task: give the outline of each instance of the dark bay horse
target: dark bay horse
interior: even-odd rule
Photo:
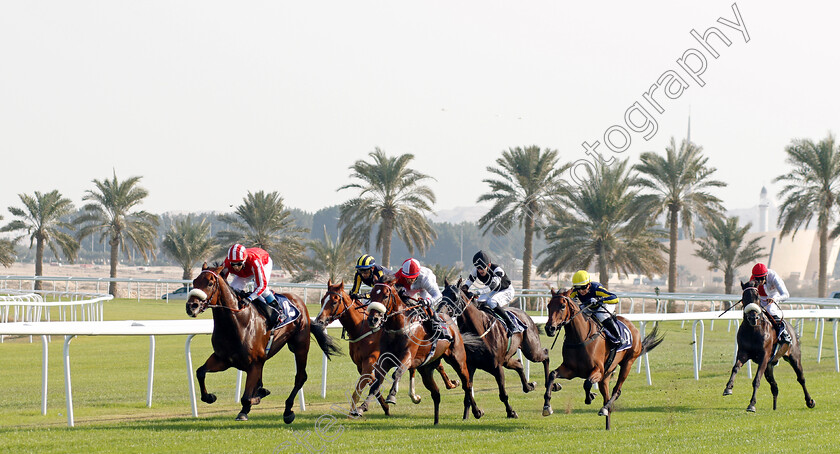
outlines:
[[[338,319],[349,335],[349,354],[361,376],[358,381],[351,398],[351,416],[360,416],[356,404],[365,386],[369,385],[374,373],[374,366],[379,358],[379,347],[382,330],[370,328],[366,321],[366,305],[360,301],[352,298],[345,290],[343,282],[335,284],[328,280],[327,289],[321,301],[322,309],[314,321],[325,326]],[[453,383],[446,374],[441,363],[437,369],[443,379],[447,389],[452,389],[458,385],[457,381]],[[414,393],[413,379],[415,370],[410,370],[412,383],[410,390],[411,399],[415,403],[419,403],[421,398]],[[377,398],[386,415],[390,415],[388,404],[380,393]],[[395,398],[398,382],[394,381],[389,398]],[[367,400],[358,407],[363,411],[367,411]]]
[[[756,283],[752,280],[744,284],[742,281],[742,301],[744,305],[744,317],[737,334],[737,342],[738,346],[737,357],[728,382],[723,393],[724,396],[731,395],[735,376],[744,363],[751,360],[758,365],[758,369],[753,380],[753,393],[746,411],[755,412],[756,396],[763,374],[770,386],[773,397],[773,411],[777,406],[778,386],[774,377],[774,368],[780,357],[787,361],[792,367],[803,390],[807,408],[814,408],[815,403],[807,390],[801,360],[800,340],[798,334],[788,322],[783,320],[789,333],[793,334],[788,348],[780,348],[774,357],[773,353],[778,340],[776,331],[771,319],[761,307]]]
[[[518,418],[517,414],[510,405],[505,386],[505,375],[504,368],[515,370],[519,376],[525,393],[533,391],[537,383],[527,381],[522,362],[515,355],[520,348],[527,359],[533,362],[543,362],[546,382],[550,371],[548,350],[541,346],[539,330],[530,317],[523,311],[513,308],[505,309],[514,314],[528,326],[523,333],[515,333],[509,337],[504,323],[488,313],[479,309],[473,304],[476,299],[467,296],[461,289],[462,279],[452,286],[445,280],[442,304],[448,307],[451,316],[456,318],[467,347],[467,361],[470,377],[474,377],[475,370],[479,369],[490,373],[496,380],[499,391],[499,398],[505,406],[508,418]],[[555,391],[561,389],[558,382]]]
[[[265,318],[251,304],[240,308],[240,300],[225,280],[227,270],[222,267],[209,268],[205,262],[200,273],[193,281],[193,288],[186,303],[186,313],[194,318],[208,307],[212,308],[214,327],[211,339],[214,352],[196,372],[203,402],[212,403],[216,401],[216,395],[207,392],[205,385],[205,373],[224,371],[231,367],[247,372],[246,383],[241,400],[242,408],[236,419],[246,421],[252,405],[256,405],[271,392],[263,387],[262,376],[264,363],[287,344],[295,356],[296,372],[293,388],[285,402],[284,422],[289,425],[296,417],[291,409],[296,395],[307,379],[306,366],[310,343],[310,333],[314,334],[322,351],[329,357],[340,352],[334,341],[321,325],[311,324],[306,305],[294,294],[282,294],[302,313],[297,320],[270,333],[266,332]],[[266,351],[271,334],[273,339],[270,351]]]
[[[460,377],[465,396],[463,419],[467,419],[471,408],[474,418],[479,419],[483,414],[474,401],[471,377],[468,369],[464,344],[457,326],[448,315],[441,315],[453,341],[440,338],[438,333],[431,330],[427,323],[416,321],[411,316],[419,306],[410,307],[399,297],[392,280],[386,283],[376,283],[371,292],[371,311],[380,311],[370,315],[369,322],[372,328],[381,327],[383,332],[380,338],[380,359],[387,356],[395,359],[393,366],[397,367],[395,378],[397,382],[405,369],[417,369],[420,373],[425,387],[430,391],[434,406],[434,424],[439,424],[440,393],[432,374],[442,359],[452,366]],[[376,368],[375,382],[371,387],[371,393],[378,393],[384,378],[383,368]]]
[[[565,328],[565,336],[562,350],[563,362],[558,368],[550,373],[547,381],[543,416],[551,415],[553,411],[550,404],[552,384],[557,377],[565,379],[584,378],[585,404],[590,404],[594,397],[591,388],[596,383],[603,398],[603,405],[598,414],[606,417],[606,428],[610,429],[610,418],[613,405],[621,393],[621,387],[629,374],[632,365],[639,356],[652,350],[663,341],[656,327],[644,339],[640,339],[639,332],[633,324],[623,317],[617,317],[632,333],[632,347],[616,353],[610,365],[605,364],[610,352],[600,326],[580,309],[569,297],[573,289],[558,291],[551,289],[552,297],[548,305],[548,320],[545,326],[546,334],[553,337],[559,328]],[[620,367],[618,378],[611,394],[609,392],[609,381],[616,367]]]

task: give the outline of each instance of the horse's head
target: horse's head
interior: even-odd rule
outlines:
[[[746,283],[741,282],[742,292],[742,300],[744,307],[744,320],[751,326],[755,327],[759,322],[763,315],[760,305],[760,299],[757,286],[755,280],[751,280]]]
[[[467,294],[462,290],[461,286],[464,279],[460,278],[455,284],[450,284],[445,278],[444,283],[444,288],[442,292],[442,299],[438,306],[440,311],[446,311],[454,319],[461,315],[464,311],[472,296]]]
[[[367,308],[368,320],[369,326],[373,329],[380,328],[387,320],[389,316],[401,310],[405,307],[394,286],[394,279],[392,275],[385,278],[385,282],[375,284],[371,291],[370,303]]]
[[[346,311],[350,309],[353,303],[349,295],[345,291],[343,281],[334,285],[330,280],[327,284],[327,290],[321,300],[322,309],[314,321],[324,325],[328,325],[338,318],[342,316]]]
[[[222,304],[223,294],[228,288],[224,278],[222,278],[220,273],[224,272],[224,267],[220,266],[210,268],[205,261],[200,273],[193,281],[193,290],[190,291],[186,304],[186,312],[191,317],[195,317],[204,311],[209,306]]]
[[[572,288],[565,291],[555,291],[552,287],[551,292],[552,296],[547,306],[548,314],[548,319],[545,325],[545,331],[548,336],[554,336],[557,330],[568,323],[571,320],[574,303],[569,297],[572,291]]]

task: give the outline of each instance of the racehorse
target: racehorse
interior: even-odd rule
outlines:
[[[508,418],[518,418],[517,414],[510,405],[505,386],[505,377],[504,368],[515,370],[519,376],[525,393],[533,391],[536,386],[535,382],[528,383],[521,360],[514,356],[520,348],[527,359],[533,362],[542,362],[544,366],[544,373],[547,381],[550,369],[548,350],[541,346],[539,329],[528,315],[523,311],[513,308],[505,309],[514,314],[527,325],[525,331],[508,336],[505,325],[494,316],[477,308],[471,301],[476,300],[467,296],[461,289],[462,279],[452,285],[444,281],[443,299],[441,304],[448,308],[451,316],[455,316],[468,350],[467,361],[470,377],[474,377],[475,370],[480,369],[490,373],[496,380],[499,390],[499,398],[505,406]],[[556,382],[555,391],[560,390],[560,384]]]
[[[186,313],[194,318],[208,307],[212,308],[214,327],[211,340],[214,351],[202,366],[195,371],[200,387],[202,401],[211,404],[216,401],[216,395],[207,392],[205,385],[205,373],[223,371],[233,367],[246,372],[246,384],[241,400],[242,408],[235,420],[247,420],[252,405],[256,405],[271,392],[263,387],[262,378],[264,363],[278,352],[286,344],[295,355],[296,373],[293,388],[285,402],[284,422],[289,425],[295,418],[295,414],[291,409],[295,396],[307,380],[306,367],[310,343],[310,332],[314,335],[321,349],[328,358],[341,352],[323,326],[311,323],[306,306],[296,295],[282,294],[301,312],[297,320],[270,332],[266,332],[265,318],[251,305],[241,306],[241,302],[226,281],[227,269],[221,266],[211,268],[204,263],[202,270],[193,282],[193,286],[186,303]],[[271,350],[265,351],[272,337]]]
[[[365,313],[367,306],[359,300],[351,298],[345,291],[343,282],[335,284],[328,280],[327,290],[321,300],[322,308],[315,320],[316,323],[326,326],[338,319],[350,337],[349,341],[349,354],[361,375],[353,392],[351,403],[351,416],[360,416],[356,406],[361,392],[374,373],[374,366],[379,358],[379,344],[382,331],[378,329],[373,329],[367,326]],[[392,401],[387,401],[379,394],[377,398],[386,415],[390,415],[388,403],[395,403],[398,382],[394,381],[389,397]],[[437,369],[443,379],[448,390],[458,386],[458,382],[452,382],[445,373],[443,365],[439,364]],[[410,370],[411,377],[410,395],[413,403],[419,403],[422,399],[414,393],[414,370]],[[367,400],[359,406],[359,410],[367,411]]]
[[[550,416],[553,412],[550,403],[553,382],[556,377],[565,379],[584,378],[585,404],[590,404],[596,395],[590,389],[596,383],[603,398],[603,406],[597,414],[606,417],[606,429],[610,429],[611,423],[610,418],[613,405],[621,393],[621,387],[629,374],[632,365],[639,356],[654,349],[664,340],[655,328],[644,339],[640,339],[638,329],[624,317],[617,317],[629,330],[632,336],[631,348],[616,353],[613,359],[608,362],[610,352],[599,324],[583,312],[569,297],[573,289],[564,292],[551,289],[552,297],[548,305],[548,320],[545,326],[546,334],[553,337],[560,328],[565,328],[565,336],[562,350],[563,362],[558,368],[550,373],[547,380],[543,416]],[[615,368],[621,366],[617,381],[610,395],[609,391],[609,382]]]
[[[801,358],[800,342],[798,334],[787,321],[782,321],[789,333],[795,333],[791,337],[791,342],[788,349],[781,348],[773,355],[778,340],[773,323],[766,313],[766,309],[762,309],[755,281],[751,280],[745,284],[741,282],[742,292],[742,301],[744,305],[744,317],[737,334],[737,342],[738,346],[737,357],[728,382],[723,393],[724,396],[731,395],[735,376],[743,364],[751,360],[759,366],[753,381],[753,393],[747,411],[755,412],[756,396],[763,374],[770,385],[773,398],[773,411],[777,406],[778,386],[774,377],[774,367],[780,358],[784,358],[792,367],[803,390],[807,408],[814,408],[815,403],[806,388]]]
[[[387,356],[395,359],[396,373],[394,381],[398,381],[405,369],[417,369],[420,373],[426,388],[430,391],[434,406],[434,425],[439,424],[440,393],[432,374],[442,359],[452,366],[461,379],[461,384],[465,394],[463,419],[467,419],[471,408],[474,418],[479,419],[483,414],[474,401],[471,377],[468,369],[464,344],[457,326],[447,314],[441,314],[452,341],[442,338],[424,322],[414,321],[409,315],[419,309],[419,305],[410,307],[403,302],[393,284],[393,276],[385,282],[375,284],[371,292],[369,325],[373,328],[381,328],[383,332],[380,338],[380,358]],[[385,371],[380,366],[376,371],[374,383],[371,387],[371,393],[378,393],[383,381]]]

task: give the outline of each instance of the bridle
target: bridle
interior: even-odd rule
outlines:
[[[325,291],[325,297],[331,296],[335,296],[340,300],[342,309],[340,313],[331,315],[326,323],[328,324],[344,315],[347,311],[351,309],[352,307],[346,300],[341,292],[330,290]],[[359,310],[362,308],[358,307],[357,310]]]
[[[219,283],[224,281],[220,275],[210,269],[200,271],[199,276],[205,273],[210,274],[216,281],[216,287],[211,295],[208,295],[204,290],[196,288],[190,291],[189,295],[198,298],[200,302],[199,307],[199,314],[205,311],[209,307],[216,309],[224,309],[229,310],[232,312],[241,312],[243,309],[227,307],[220,304],[218,302],[221,298],[222,284]]]
[[[563,307],[559,310],[575,313],[564,320],[562,320],[557,324],[555,338],[551,348],[553,348],[559,336],[560,330],[568,325],[576,318],[583,315],[583,310],[580,309],[575,312],[572,308],[574,302],[568,296],[560,294],[555,295],[561,297]],[[601,328],[588,336],[581,342],[574,344],[565,344],[563,345],[575,346],[577,345],[584,346],[590,343],[595,339],[596,339],[603,329]],[[589,323],[591,329],[592,322]]]

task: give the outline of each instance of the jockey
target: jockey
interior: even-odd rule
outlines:
[[[386,275],[392,274],[391,271],[377,264],[373,256],[365,254],[359,257],[355,266],[356,270],[354,278],[354,283],[349,295],[355,299],[370,299],[370,293],[359,294],[362,283],[372,288],[377,283],[381,283]]]
[[[416,259],[410,258],[403,262],[402,267],[395,273],[396,279],[395,285],[396,286],[402,299],[403,296],[416,299],[423,304],[423,308],[431,323],[433,329],[442,333],[442,336],[447,339],[452,340],[451,336],[437,313],[433,309],[442,299],[442,294],[437,284],[436,277],[430,268],[421,266]]]
[[[571,298],[577,298],[580,302],[581,309],[587,314],[596,319],[616,340],[620,339],[620,335],[619,330],[615,322],[614,315],[615,306],[619,301],[618,297],[603,287],[600,283],[591,281],[589,273],[584,270],[579,270],[573,276],[572,282],[574,290],[569,296]]]
[[[277,323],[281,315],[281,311],[273,293],[268,286],[268,282],[273,266],[272,260],[267,251],[260,248],[246,248],[239,244],[234,244],[229,250],[224,265],[234,276],[230,285],[234,290],[243,291],[250,282],[254,281],[254,291],[243,299],[242,304],[254,303],[257,307],[266,317],[266,327],[269,332]]]
[[[499,265],[492,263],[488,254],[480,250],[473,256],[473,262],[475,269],[469,276],[461,289],[468,291],[471,285],[476,281],[481,282],[490,291],[479,296],[478,301],[485,304],[490,310],[502,319],[507,327],[509,335],[513,333],[521,331],[513,319],[512,315],[503,309],[514,299],[514,290],[510,279]]]
[[[791,336],[782,320],[783,318],[781,311],[778,304],[791,297],[784,283],[775,271],[767,268],[767,266],[761,263],[757,263],[752,270],[751,280],[755,281],[759,295],[761,307],[765,308],[767,312],[772,318],[778,334],[778,339],[780,343],[791,343]]]

